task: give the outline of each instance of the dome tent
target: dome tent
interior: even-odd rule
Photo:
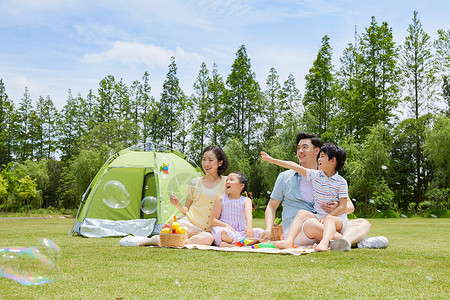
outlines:
[[[168,221],[170,217],[178,212],[176,208],[170,204],[170,193],[176,194],[184,203],[188,183],[192,179],[202,175],[200,168],[194,166],[186,160],[185,156],[179,152],[151,143],[146,143],[130,147],[112,155],[100,169],[90,184],[83,196],[80,205],[72,230],[72,235],[76,234],[89,237],[124,236],[129,234],[143,236],[147,236],[159,232],[163,224]],[[150,196],[156,198],[157,206],[155,211],[147,214],[141,210],[141,200]],[[120,205],[111,205],[110,195],[107,190],[112,184],[120,189]]]

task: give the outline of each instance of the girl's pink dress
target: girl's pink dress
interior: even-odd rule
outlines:
[[[219,220],[230,225],[236,232],[224,227],[216,226],[213,227],[211,232],[214,237],[214,245],[220,246],[222,241],[221,237],[222,231],[225,231],[229,237],[233,240],[233,244],[245,238],[246,236],[244,233],[246,227],[245,214],[245,198],[246,197],[242,196],[238,199],[229,200],[228,195],[222,195],[222,211]],[[260,234],[264,231],[260,228],[253,228],[255,238],[259,238]]]

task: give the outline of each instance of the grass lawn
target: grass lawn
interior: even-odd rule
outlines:
[[[450,299],[449,254],[450,219],[371,219],[372,227],[371,236],[384,235],[391,241],[389,248],[381,250],[357,249],[344,253],[338,252],[314,253],[300,256],[245,253],[233,253],[213,251],[138,247],[119,247],[119,238],[90,239],[79,237],[70,237],[69,233],[74,219],[16,219],[0,218],[0,247],[36,246],[41,238],[49,238],[61,247],[61,257],[58,263],[61,269],[61,278],[56,282],[35,286],[24,286],[12,280],[0,277],[0,299],[148,299],[152,298],[211,299],[264,299],[315,298],[335,299],[348,298],[357,299],[374,298],[405,299],[409,298]],[[254,226],[263,227],[263,220],[257,219]]]

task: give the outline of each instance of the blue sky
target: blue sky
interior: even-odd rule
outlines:
[[[181,87],[188,96],[193,92],[193,85],[203,61],[211,71],[214,62],[218,65],[219,73],[226,80],[240,45],[245,45],[258,81],[263,89],[271,66],[276,69],[282,82],[292,73],[302,94],[304,90],[304,79],[316,56],[323,36],[328,35],[333,49],[334,65],[339,66],[338,60],[348,43],[353,42],[355,26],[360,34],[370,24],[371,16],[375,16],[378,23],[385,21],[392,27],[395,41],[402,44],[415,10],[419,12],[419,17],[427,33],[434,39],[438,29],[448,30],[450,26],[450,5],[447,0],[412,1],[344,1],[320,0],[292,1],[288,0],[270,1],[204,0],[126,1],[66,0],[0,0],[0,78],[4,82],[7,94],[17,105],[27,86],[34,103],[39,96],[50,96],[59,110],[66,103],[69,88],[74,96],[80,93],[84,97],[91,88],[96,95],[99,81],[109,74],[129,85],[135,80],[140,80],[145,71],[149,71],[152,95],[159,99],[171,56],[175,57]]]

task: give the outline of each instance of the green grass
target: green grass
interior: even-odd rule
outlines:
[[[450,219],[371,219],[372,226],[371,235],[385,235],[390,241],[389,248],[382,250],[356,249],[346,253],[325,252],[299,256],[244,253],[140,247],[119,247],[119,238],[90,239],[79,237],[70,237],[68,233],[74,219],[27,219],[15,220],[4,218],[0,220],[0,247],[35,246],[41,238],[50,238],[60,246],[62,255],[59,261],[62,276],[57,282],[36,286],[24,286],[12,280],[0,277],[0,299],[147,299],[151,298],[208,299],[258,299],[320,298],[331,299],[400,298],[449,299],[450,295],[449,271]],[[263,220],[255,220],[255,226],[263,226]],[[175,284],[176,279],[180,285]]]

